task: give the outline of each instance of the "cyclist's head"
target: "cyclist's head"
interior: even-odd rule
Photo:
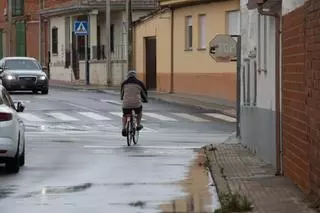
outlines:
[[[136,71],[134,70],[129,70],[127,74],[128,79],[130,77],[136,77]]]

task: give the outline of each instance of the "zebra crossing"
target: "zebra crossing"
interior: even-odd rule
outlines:
[[[51,112],[27,112],[19,113],[20,118],[26,123],[43,122],[63,122],[88,121],[106,121],[119,120],[122,116],[122,112],[108,112],[101,114],[96,112],[88,111],[72,111],[62,112],[55,111]],[[150,120],[172,122],[179,122],[183,121],[196,122],[212,122],[220,120],[231,123],[237,122],[235,118],[224,115],[217,113],[192,113],[170,112],[143,112],[144,120]]]

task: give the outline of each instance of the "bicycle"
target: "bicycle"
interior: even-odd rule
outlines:
[[[126,125],[127,137],[127,145],[130,146],[131,146],[131,142],[132,140],[134,144],[137,144],[139,137],[139,131],[137,129],[137,115],[136,115],[134,110],[133,109],[130,115],[127,115]]]

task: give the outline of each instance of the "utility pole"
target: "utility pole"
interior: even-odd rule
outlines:
[[[11,56],[12,39],[12,0],[8,0],[8,6],[7,4],[8,12],[7,10],[8,18],[8,30],[9,44],[8,51],[7,55]]]
[[[127,39],[127,48],[128,66],[128,70],[132,70],[134,68],[133,65],[133,37],[132,20],[132,5],[131,0],[126,0],[126,4],[127,22],[127,34],[128,32]]]
[[[112,79],[111,54],[111,31],[110,27],[111,23],[110,18],[111,20],[111,5],[110,1],[112,0],[106,0],[106,50],[105,48],[106,54],[106,63],[107,81],[107,86],[111,86],[112,84]]]

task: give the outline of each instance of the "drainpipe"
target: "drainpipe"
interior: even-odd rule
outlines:
[[[171,71],[170,76],[171,74],[170,81],[171,81],[170,84],[170,93],[173,93],[174,91],[174,8],[171,8],[171,62],[170,66]]]
[[[267,16],[270,16],[275,18],[276,25],[275,34],[275,52],[276,50],[275,57],[275,61],[276,65],[275,70],[275,85],[276,83],[275,93],[276,101],[275,99],[276,113],[276,175],[282,175],[283,172],[282,167],[282,157],[283,151],[282,153],[281,133],[281,129],[280,131],[281,126],[280,99],[280,46],[280,36],[281,32],[280,23],[280,16],[278,13],[263,11],[262,5],[258,5],[258,10],[259,14]]]

